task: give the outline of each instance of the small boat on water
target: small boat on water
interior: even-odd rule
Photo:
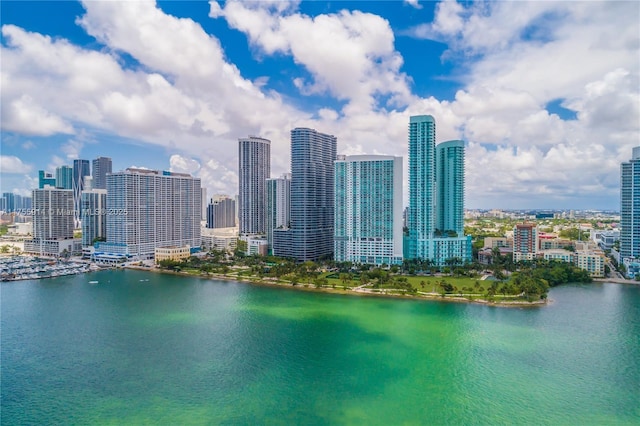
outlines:
[[[96,284],[99,282],[97,281],[89,281],[89,284]]]

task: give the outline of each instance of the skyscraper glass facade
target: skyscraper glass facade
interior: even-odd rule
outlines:
[[[267,201],[266,186],[266,180],[270,178],[270,143],[268,139],[251,136],[247,138],[239,139],[239,232],[243,235],[265,234],[266,230],[266,205]]]
[[[89,160],[77,159],[73,161],[73,185],[75,213],[74,217],[77,223],[80,219],[81,203],[81,194],[84,189],[85,183],[85,177],[91,175],[90,166]]]
[[[460,141],[451,141],[442,143],[436,148],[435,142],[436,134],[435,120],[430,115],[410,116],[408,145],[409,153],[409,208],[407,214],[408,235],[405,246],[405,257],[411,259],[417,258],[429,260],[436,265],[445,265],[449,263],[462,263],[471,260],[471,236],[464,236],[464,143]]]
[[[89,191],[83,191],[81,198],[82,246],[92,246],[96,240],[104,241],[106,238],[106,199],[107,193],[106,189],[93,189]]]
[[[408,145],[409,165],[409,196],[408,229],[409,233],[408,252],[406,258],[431,258],[430,244],[435,228],[434,218],[435,206],[435,148],[436,126],[434,118],[430,115],[410,116]]]
[[[335,164],[335,216],[334,257],[336,261],[381,265],[402,264],[402,158],[387,156],[363,156],[339,157]]]
[[[39,170],[38,177],[38,183],[39,181],[38,188],[40,189],[44,188],[46,184],[47,185],[54,187],[56,186],[56,181],[55,177],[52,173],[44,171],[45,170]]]
[[[55,186],[60,189],[73,189],[73,168],[69,166],[64,165],[56,168],[56,181]]]
[[[633,258],[640,259],[640,146],[633,148],[631,161],[621,163],[621,207],[620,236],[620,255],[622,259],[629,258]]]
[[[236,212],[235,200],[227,197],[212,200],[207,207],[207,221],[206,228],[222,228],[235,227],[235,210]]]
[[[273,247],[273,229],[288,229],[290,225],[291,193],[291,174],[284,174],[281,178],[267,179],[267,228],[266,232],[269,249],[272,251]]]
[[[464,142],[460,140],[455,140],[441,143],[436,146],[436,191],[437,195],[436,208],[436,232],[443,236],[449,234],[452,236],[462,236],[464,232]]]
[[[336,157],[337,141],[335,136],[321,133],[313,129],[305,128],[296,128],[291,131],[291,217],[290,230],[274,230],[274,255],[294,258],[300,261],[313,260],[332,256],[333,252],[334,217],[334,161]]]
[[[98,157],[92,161],[92,172],[93,184],[92,182],[93,189],[106,189],[106,174],[112,172],[112,159],[108,157]]]

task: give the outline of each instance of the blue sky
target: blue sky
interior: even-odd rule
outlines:
[[[630,158],[632,146],[640,145],[640,5],[636,2],[426,2],[401,0],[340,2],[191,2],[187,1],[85,2],[0,2],[2,25],[1,99],[2,115],[0,190],[26,194],[36,185],[38,169],[52,170],[77,158],[113,157],[114,170],[135,166],[189,172],[201,178],[210,195],[237,193],[237,138],[256,134],[272,140],[272,176],[289,171],[289,130],[297,126],[311,127],[338,136],[338,153],[399,155],[405,157],[409,115],[432,114],[437,122],[437,141],[463,139],[466,143],[466,208],[619,208],[619,163]]]

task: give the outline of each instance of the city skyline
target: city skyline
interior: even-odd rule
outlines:
[[[27,195],[38,186],[38,170],[53,172],[59,165],[105,156],[113,158],[113,171],[134,166],[193,173],[211,193],[233,193],[239,181],[233,146],[243,135],[255,134],[272,140],[272,178],[289,172],[288,131],[296,126],[313,128],[337,136],[339,155],[406,155],[406,121],[410,115],[431,114],[438,122],[438,141],[464,140],[467,163],[467,208],[619,209],[619,167],[640,137],[638,39],[640,6],[635,2],[430,3],[414,1],[404,2],[201,3],[197,2],[41,2],[34,12],[32,3],[2,2],[2,187],[0,191]]]

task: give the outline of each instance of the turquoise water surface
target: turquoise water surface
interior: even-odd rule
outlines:
[[[552,304],[541,308],[500,308],[480,305],[333,295],[135,271],[107,271],[45,280],[1,283],[1,424],[345,424],[370,425],[424,424],[640,424],[640,287],[611,284],[569,285],[551,289]]]

